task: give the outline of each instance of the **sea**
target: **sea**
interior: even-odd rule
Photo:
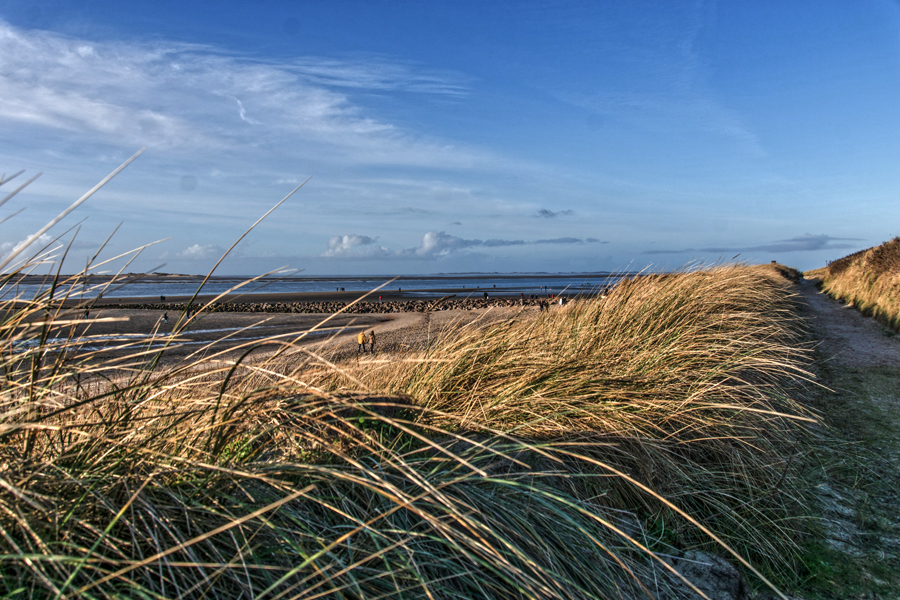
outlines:
[[[331,292],[335,291],[368,292],[378,289],[393,292],[401,291],[405,297],[432,296],[444,290],[451,290],[459,296],[461,290],[470,290],[473,295],[480,295],[487,291],[496,296],[543,295],[550,293],[597,293],[613,285],[628,273],[463,273],[407,276],[370,276],[271,277],[246,283],[251,277],[213,277],[205,283],[200,293],[204,295],[218,295],[233,290],[238,294]],[[114,282],[96,280],[70,287],[58,286],[54,293],[54,297],[94,298],[101,294],[105,297],[143,297],[152,298],[194,295],[203,278],[196,276],[153,277],[140,274],[133,276],[123,275]],[[41,292],[49,290],[49,283],[32,277],[18,281],[10,281],[0,289],[0,300],[31,299]]]

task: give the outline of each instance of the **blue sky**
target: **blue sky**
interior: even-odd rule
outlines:
[[[122,223],[102,255],[111,256],[165,238],[142,252],[129,271],[203,272],[260,216],[306,178],[310,181],[251,233],[219,269],[222,274],[254,274],[288,265],[309,274],[403,274],[470,271],[570,271],[678,267],[691,262],[733,258],[811,268],[900,234],[897,216],[900,170],[900,8],[895,2],[341,2],[0,1],[0,172],[26,172],[0,192],[42,170],[41,178],[2,207],[0,217],[25,209],[0,225],[0,253],[8,253],[141,147],[145,154],[44,237],[43,242],[79,223],[68,264],[75,270]]]

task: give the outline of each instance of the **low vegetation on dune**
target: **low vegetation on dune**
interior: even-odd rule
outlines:
[[[71,331],[83,318],[83,306],[65,310],[49,293],[28,302],[1,306],[2,396],[0,411],[0,593],[8,597],[595,598],[685,594],[670,557],[692,547],[727,555],[735,563],[776,575],[794,571],[794,540],[808,525],[795,456],[808,416],[799,404],[807,361],[785,281],[767,268],[727,267],[624,281],[605,298],[583,298],[539,315],[534,311],[485,326],[446,332],[424,352],[383,363],[323,367],[323,359],[297,343],[269,340],[279,352],[256,364],[214,355],[161,367],[158,358],[173,333],[112,362],[81,352]]]
[[[900,237],[896,237],[878,246],[857,252],[832,262],[826,267],[808,272],[808,276],[820,279],[822,289],[832,297],[852,305],[866,315],[874,317],[880,323],[900,333]]]
[[[331,372],[322,384],[336,390],[363,389],[408,396],[418,405],[443,416],[443,424],[462,432],[496,431],[541,445],[571,473],[628,473],[633,479],[620,476],[578,481],[579,492],[613,508],[638,512],[644,527],[684,544],[709,542],[708,534],[650,498],[633,481],[638,481],[694,516],[730,546],[775,570],[801,571],[792,561],[798,532],[804,529],[805,503],[797,477],[805,423],[811,417],[801,403],[810,356],[803,346],[803,331],[794,311],[789,284],[777,267],[721,266],[692,272],[646,276],[621,282],[606,298],[584,298],[541,314],[525,313],[486,327],[450,328],[424,354],[405,362],[364,364],[341,375]]]
[[[143,337],[108,354],[90,327],[107,317],[73,295],[90,288],[94,263],[74,277],[54,276],[34,298],[13,298],[18,276],[62,259],[44,251],[13,266],[19,248],[0,268],[0,420],[0,595],[7,598],[583,598],[690,597],[692,584],[679,574],[697,550],[725,556],[761,586],[799,573],[796,541],[812,526],[800,471],[807,424],[814,419],[803,408],[809,358],[783,270],[767,267],[725,266],[624,280],[604,297],[586,297],[539,314],[534,308],[429,336],[423,350],[338,365],[313,347],[282,335],[218,353],[212,345],[162,360],[180,341],[180,332],[204,313],[181,313],[172,332]],[[96,187],[30,239],[37,239],[100,187]]]

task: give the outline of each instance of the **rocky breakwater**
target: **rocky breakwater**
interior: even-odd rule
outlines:
[[[357,314],[419,312],[438,310],[468,310],[492,307],[513,307],[536,306],[541,302],[550,303],[552,307],[558,301],[545,298],[451,298],[440,300],[418,300],[379,302],[364,301],[354,304],[348,308],[349,303],[337,301],[327,302],[244,302],[239,303],[221,302],[206,304],[191,304],[191,311],[216,312],[285,313],[333,314],[342,311]],[[129,309],[136,309],[170,311],[177,313],[186,310],[187,305],[183,303],[150,302],[128,305]],[[122,308],[124,306],[95,304],[93,309],[110,308]]]

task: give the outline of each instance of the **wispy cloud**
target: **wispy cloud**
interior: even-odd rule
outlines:
[[[145,145],[185,152],[219,149],[272,148],[304,156],[334,155],[348,161],[411,165],[477,166],[478,156],[439,140],[428,140],[371,115],[351,94],[404,92],[455,97],[463,96],[466,87],[450,74],[426,71],[411,64],[393,64],[385,59],[342,61],[327,58],[301,57],[279,61],[257,61],[207,46],[172,42],[105,42],[72,38],[46,31],[20,29],[0,20],[0,119],[10,136],[10,125],[72,131],[129,147]]]
[[[857,248],[859,244],[845,243],[864,241],[859,238],[847,238],[833,237],[823,234],[819,235],[805,234],[806,235],[754,246],[732,247],[687,248],[679,250],[654,250],[646,251],[645,254],[680,254],[694,252],[719,253],[768,252],[799,252],[823,250]]]
[[[731,140],[735,146],[751,156],[764,156],[766,152],[760,140],[740,113],[722,102],[721,95],[714,86],[708,64],[698,46],[709,25],[708,8],[700,4],[682,4],[671,10],[659,11],[636,26],[649,28],[641,35],[635,35],[633,29],[624,27],[617,31],[615,21],[606,23],[609,28],[601,37],[607,49],[602,58],[615,64],[614,71],[628,75],[618,78],[604,80],[588,89],[573,82],[573,89],[555,89],[548,92],[563,101],[592,111],[596,123],[602,123],[605,117],[628,121],[647,131],[703,133]]]
[[[253,125],[259,125],[260,121],[253,119],[247,117],[245,109],[242,102],[237,98],[233,98],[237,104],[239,112],[240,117],[243,121]]]
[[[301,58],[292,62],[291,67],[293,71],[301,75],[309,82],[325,86],[361,88],[372,90],[397,90],[420,93],[461,96],[467,93],[467,85],[460,76],[447,73],[431,72],[423,72],[411,63],[401,63],[378,59],[356,62],[321,59]]]
[[[400,207],[386,209],[365,211],[361,214],[384,216],[422,216],[433,215],[437,211],[417,207],[407,206],[398,206]]]
[[[552,244],[559,244],[563,245],[593,243],[599,241],[594,238],[585,239],[570,237],[566,237],[550,239],[524,240],[492,239],[467,239],[451,235],[441,231],[430,231],[423,236],[422,243],[416,248],[408,250],[404,253],[425,257],[439,257],[446,256],[457,251],[475,247],[494,248],[498,247],[521,246]]]
[[[211,244],[204,245],[198,244],[193,244],[177,254],[177,258],[188,260],[206,260],[219,257],[223,254],[225,250],[217,245]]]
[[[547,209],[543,209],[538,210],[534,216],[540,218],[550,218],[548,219],[556,218],[562,216],[568,216],[574,214],[573,210],[567,209],[558,211],[554,211]]]

